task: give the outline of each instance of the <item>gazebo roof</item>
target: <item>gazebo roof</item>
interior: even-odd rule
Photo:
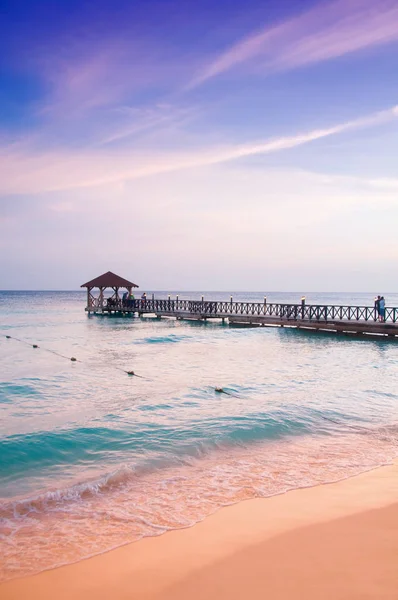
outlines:
[[[89,288],[96,287],[101,288],[116,287],[133,288],[138,288],[139,286],[109,271],[102,275],[80,286],[82,287]]]

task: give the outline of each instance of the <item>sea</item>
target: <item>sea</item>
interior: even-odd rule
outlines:
[[[392,462],[398,452],[398,342],[385,339],[349,337],[276,328],[239,328],[216,322],[205,323],[143,317],[87,316],[85,292],[72,292],[0,292],[0,579],[7,580],[78,561],[139,539],[194,525],[224,506],[254,498],[264,498],[300,488],[338,481]],[[205,299],[247,301],[298,302],[304,293],[307,303],[372,306],[374,294],[318,294],[306,292],[231,293],[205,292]],[[200,299],[202,292],[155,292],[156,298],[174,297]],[[398,306],[398,295],[385,294],[387,306]]]

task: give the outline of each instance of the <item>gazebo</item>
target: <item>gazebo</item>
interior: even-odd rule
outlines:
[[[87,288],[87,305],[86,310],[89,311],[116,310],[122,308],[122,300],[119,295],[120,288],[126,289],[130,297],[133,288],[138,288],[139,286],[117,275],[110,271],[108,271],[102,275],[80,286],[83,288]],[[113,293],[110,297],[106,298],[104,296],[105,289],[112,289]],[[93,290],[97,288],[99,292],[98,298],[93,294]]]

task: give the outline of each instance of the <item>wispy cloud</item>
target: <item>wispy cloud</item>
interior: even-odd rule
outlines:
[[[213,78],[242,64],[253,63],[255,70],[265,73],[293,68],[328,60],[369,47],[384,44],[398,40],[398,0],[338,0],[329,4],[322,3],[309,11],[285,22],[258,31],[238,42],[208,64],[190,81],[187,88],[193,88]]]
[[[390,195],[396,205],[398,201],[396,194],[398,190],[398,178],[377,177],[377,178],[360,177],[348,175],[319,173],[310,171],[295,170],[290,170],[290,175],[294,174],[300,176],[304,179],[307,178],[312,181],[317,182],[326,186],[336,187],[337,186],[344,187],[346,190],[352,188],[363,190],[372,191],[376,190]],[[375,202],[379,201],[377,196],[374,197]],[[363,196],[358,198],[363,202]]]
[[[180,87],[181,83],[191,71],[189,61],[181,57],[165,43],[161,45],[155,40],[119,35],[111,31],[105,38],[97,35],[76,37],[67,31],[58,45],[51,39],[31,48],[31,55],[28,60],[25,54],[27,71],[40,83],[41,93],[28,108],[32,123],[17,139],[12,132],[7,136],[17,145],[33,141],[38,149],[57,145],[71,148],[123,145],[139,138],[148,137],[155,133],[161,136],[164,131],[173,128],[177,132],[204,111],[202,107],[188,103],[186,98],[174,95],[173,90]],[[6,131],[0,130],[0,150],[6,135]]]
[[[267,154],[294,148],[302,145],[345,132],[386,123],[398,117],[398,105],[389,109],[326,128],[313,130],[305,133],[244,144],[195,149],[189,152],[163,152],[126,149],[117,149],[113,150],[108,147],[77,151],[62,150],[47,152],[40,152],[34,147],[25,146],[17,151],[7,148],[0,150],[0,194],[25,194],[96,186],[169,172],[226,162],[256,155]]]
[[[184,125],[196,117],[200,110],[195,107],[179,107],[164,103],[159,103],[153,106],[139,108],[135,107],[123,106],[119,107],[112,112],[112,118],[111,130],[104,137],[99,139],[98,144],[101,145],[112,144],[128,138],[153,131],[157,134],[160,130],[173,128],[175,133]],[[117,121],[120,122],[118,126]]]
[[[110,31],[107,36],[94,35],[77,38],[67,32],[58,45],[54,44],[54,40],[44,41],[40,47],[31,47],[31,56],[25,60],[29,71],[42,82],[45,92],[37,107],[37,112],[45,117],[57,119],[79,118],[96,111],[118,107],[148,104],[147,99],[156,100],[168,94],[187,76],[192,66],[164,41],[162,45],[153,40]]]

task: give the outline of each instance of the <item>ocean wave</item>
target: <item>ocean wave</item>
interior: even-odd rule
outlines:
[[[135,342],[137,344],[160,344],[177,343],[184,340],[190,339],[190,336],[184,335],[169,334],[164,336],[157,336],[147,337],[142,339]]]
[[[188,459],[193,456],[201,456],[220,446],[249,445],[255,442],[301,436],[309,434],[328,434],[338,431],[354,431],[376,435],[374,428],[366,422],[362,422],[338,411],[313,409],[296,405],[287,405],[265,411],[252,412],[245,415],[232,414],[180,422],[176,419],[166,425],[148,420],[152,413],[150,404],[144,404],[147,410],[137,410],[143,416],[136,426],[127,419],[117,422],[118,427],[88,426],[7,436],[0,440],[0,454],[2,458],[0,469],[0,481],[10,482],[22,477],[48,473],[54,475],[64,465],[92,465],[118,462],[128,464],[155,464],[161,456],[167,461]],[[378,428],[379,435],[394,437],[396,433],[393,425],[388,429]],[[226,396],[228,404],[239,400]],[[166,404],[169,412],[172,404]]]
[[[44,492],[35,496],[0,503],[0,519],[18,518],[23,517],[31,513],[38,513],[60,509],[64,510],[67,504],[88,500],[96,496],[109,494],[126,486],[138,485],[149,476],[159,477],[163,486],[173,481],[184,480],[184,476],[178,474],[162,480],[162,474],[168,472],[173,469],[197,467],[198,461],[207,460],[213,456],[232,453],[235,449],[244,453],[257,452],[261,446],[263,452],[267,446],[262,437],[258,428],[250,427],[249,432],[242,428],[235,428],[233,436],[229,431],[229,437],[222,436],[217,440],[200,440],[195,444],[187,444],[181,447],[179,453],[171,452],[148,456],[143,455],[133,464],[123,464],[98,477],[63,488]],[[398,423],[393,424],[374,427],[357,427],[340,433],[347,436],[351,434],[352,438],[358,440],[358,436],[366,438],[370,441],[364,443],[386,444],[394,449],[398,443]],[[318,439],[325,447],[329,444],[328,437],[322,442],[322,431],[318,431]],[[297,443],[294,439],[301,439],[293,437],[285,438],[285,443]],[[267,442],[274,444],[283,439],[281,435]],[[308,433],[303,435],[304,440],[308,437]]]
[[[71,562],[147,536],[158,535],[166,531],[192,525],[221,507],[251,498],[272,496],[294,489],[340,480],[386,463],[396,455],[396,444],[355,433],[326,437],[308,436],[265,443],[257,442],[250,446],[222,446],[204,451],[203,455],[178,463],[159,463],[157,469],[136,469],[123,465],[112,472],[96,479],[28,498],[10,501],[2,505],[0,511],[0,549],[3,559],[3,569],[0,573],[0,578],[10,578]]]
[[[114,451],[131,441],[132,433],[124,430],[105,427],[79,427],[66,430],[41,431],[33,433],[8,436],[0,440],[0,453],[2,457],[2,464],[0,470],[0,476],[5,477],[11,475],[16,476],[20,474],[24,475],[39,468],[52,468],[57,465],[98,460],[101,455],[112,450]]]
[[[40,392],[32,385],[27,383],[25,384],[19,384],[8,382],[0,382],[0,397],[3,401],[12,402],[16,399],[20,401],[27,397],[40,396]]]
[[[65,507],[65,503],[76,502],[80,500],[84,500],[99,494],[104,494],[113,490],[125,484],[136,476],[134,470],[125,466],[121,466],[114,471],[95,480],[79,483],[70,487],[49,491],[36,496],[4,503],[0,505],[0,519],[21,518],[31,513],[40,513],[57,510],[56,508]]]

